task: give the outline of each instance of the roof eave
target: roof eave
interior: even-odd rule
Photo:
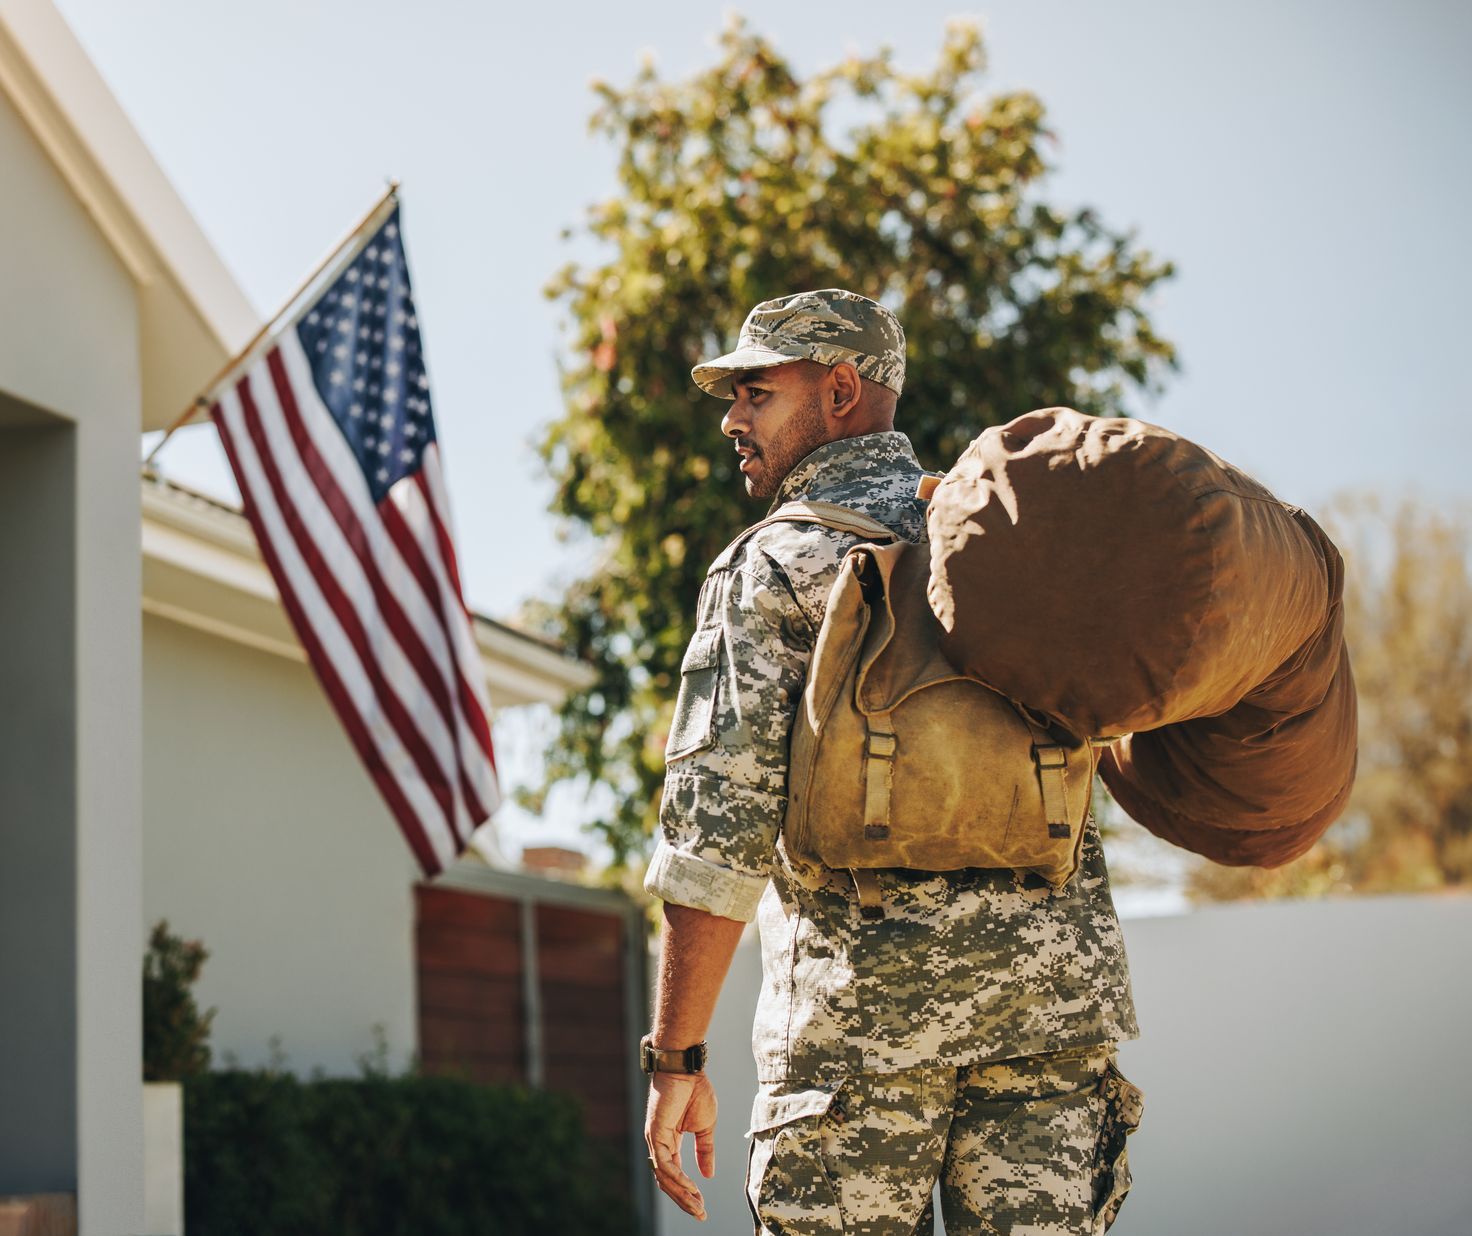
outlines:
[[[305,661],[305,656],[281,606],[278,592],[245,517],[225,504],[146,475],[142,483],[143,608],[146,612],[240,644],[292,660]],[[484,680],[494,708],[540,703],[557,706],[570,694],[587,689],[596,680],[592,668],[539,639],[483,617],[472,615]]]
[[[257,330],[260,318],[132,125],[86,53],[50,0],[0,0],[0,91],[11,102],[137,286],[140,324],[142,431],[164,428]]]

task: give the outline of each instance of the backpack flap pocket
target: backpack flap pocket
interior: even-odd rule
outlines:
[[[722,630],[717,626],[697,631],[692,638],[682,662],[680,686],[665,753],[667,763],[709,747],[714,739],[716,697],[718,693],[720,653]]]

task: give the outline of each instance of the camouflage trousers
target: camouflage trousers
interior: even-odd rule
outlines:
[[[954,1068],[929,1067],[845,1077],[838,1085],[805,1089],[786,1083],[763,1087],[754,1108],[745,1190],[758,1234],[776,1236],[909,1236],[934,1232],[932,1196],[938,1181],[946,1236],[1094,1236],[1111,1226],[1131,1185],[1125,1137],[1139,1125],[1144,1096],[1119,1072],[1113,1043]]]

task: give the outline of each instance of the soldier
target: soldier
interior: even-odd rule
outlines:
[[[947,1233],[1099,1233],[1111,1224],[1131,1184],[1124,1136],[1138,1123],[1142,1096],[1118,1071],[1115,1044],[1138,1035],[1122,939],[1095,824],[1088,819],[1078,874],[1062,892],[1007,869],[879,872],[884,918],[861,917],[850,876],[791,855],[782,843],[789,736],[826,600],[846,551],[863,538],[810,522],[766,525],[715,560],[703,585],[668,742],[659,838],[644,887],[665,902],[655,1022],[640,1051],[651,1080],[645,1134],[659,1187],[689,1213],[705,1218],[702,1196],[679,1162],[683,1133],[692,1132],[701,1174],[712,1176],[716,1097],[703,1071],[707,1025],[745,922],[759,920],[764,972],[752,1037],[760,1084],[750,1121],[746,1189],[757,1232],[783,1236],[841,1232],[903,1236],[932,1229],[931,1193],[938,1181]],[[761,302],[745,319],[736,351],[694,367],[695,383],[731,404],[721,423],[739,455],[747,493],[773,504],[819,500],[859,510],[912,542],[925,537],[924,505],[915,495],[922,472],[907,437],[892,427],[906,367],[900,322],[874,300],[829,288]]]

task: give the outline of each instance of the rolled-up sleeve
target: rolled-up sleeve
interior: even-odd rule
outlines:
[[[770,876],[786,805],[789,736],[811,653],[813,630],[781,572],[762,554],[752,554],[710,575],[702,592],[697,629],[682,666],[680,690],[667,748],[659,840],[644,880],[645,890],[661,899],[741,921],[752,921]]]

